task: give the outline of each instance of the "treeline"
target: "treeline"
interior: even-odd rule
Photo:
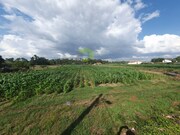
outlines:
[[[0,58],[0,65],[1,71],[5,71],[6,72],[22,70],[27,70],[31,67],[34,67],[36,65],[44,66],[49,65],[70,65],[75,64],[73,65],[90,64],[94,64],[99,63],[103,64],[108,63],[108,61],[104,61],[100,59],[75,59],[77,60],[71,59],[48,59],[44,57],[40,57],[36,55],[35,55],[29,60],[28,60],[25,58],[18,58],[16,59],[12,58],[8,58],[4,59],[1,55]]]
[[[155,63],[161,62],[167,58],[154,58],[150,61],[152,62],[156,62]],[[170,58],[169,60],[173,61],[172,62],[172,63],[179,62],[180,62],[180,56],[175,57],[177,58]]]

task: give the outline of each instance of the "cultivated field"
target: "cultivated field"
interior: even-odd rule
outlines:
[[[66,135],[70,134],[75,135],[115,135],[118,133],[121,126],[127,126],[131,128],[135,128],[137,134],[142,135],[178,135],[180,131],[180,81],[178,77],[170,77],[163,74],[164,68],[157,68],[162,70],[156,71],[156,67],[120,66],[75,66],[63,66],[51,69],[51,68],[43,70],[23,72],[0,74],[0,134],[29,134],[36,135],[40,134],[44,135],[55,134]],[[175,71],[179,71],[180,68],[174,68]],[[147,72],[150,68],[152,72]],[[152,73],[154,72],[157,72],[161,74]]]
[[[33,96],[36,95],[44,94],[44,93],[48,94],[56,92],[57,93],[66,93],[76,88],[89,87],[87,86],[93,87],[97,86],[101,84],[112,83],[119,83],[128,84],[135,83],[139,80],[148,80],[154,77],[153,76],[152,74],[147,74],[130,69],[124,68],[117,69],[117,68],[98,67],[88,66],[63,66],[55,69],[49,69],[36,71],[32,71],[23,73],[23,72],[14,73],[0,74],[0,91],[1,95],[0,96],[1,100],[5,99],[6,100],[8,99],[23,100]]]

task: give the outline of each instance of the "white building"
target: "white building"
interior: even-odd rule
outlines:
[[[137,64],[141,64],[143,62],[139,61],[130,61],[127,63],[133,65]]]
[[[166,63],[172,63],[172,60],[165,59],[161,62]]]

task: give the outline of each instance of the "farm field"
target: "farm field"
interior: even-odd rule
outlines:
[[[155,76],[152,74],[150,74],[139,72],[135,70],[124,68],[113,68],[103,67],[83,66],[64,66],[54,69],[49,69],[36,71],[24,72],[26,73],[21,72],[4,74],[0,74],[0,91],[1,95],[0,96],[1,100],[12,99],[12,98],[16,100],[24,100],[35,95],[40,95],[45,93],[48,94],[56,92],[57,93],[66,93],[74,89],[75,88],[89,87],[93,87],[97,86],[101,84],[112,83],[118,83],[129,84],[134,83],[139,80],[148,80],[153,78]]]
[[[164,73],[167,72],[175,72],[180,73],[180,65],[178,64],[145,64],[135,65],[119,64],[107,64],[104,66],[113,67],[125,67],[123,68],[127,67],[128,68],[139,69],[158,72]]]
[[[0,128],[0,134],[19,134],[46,135],[50,134],[54,135],[58,134],[87,135],[115,135],[118,133],[120,126],[127,126],[135,129],[137,134],[142,135],[177,135],[180,131],[180,81],[178,78],[166,76],[162,74],[156,74],[143,72],[142,68],[126,67],[91,66],[63,66],[53,69],[49,69],[34,71],[5,74],[0,74]]]

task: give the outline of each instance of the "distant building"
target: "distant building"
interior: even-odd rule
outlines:
[[[164,63],[172,63],[172,60],[165,59],[161,62]]]
[[[138,64],[142,64],[142,62],[140,61],[129,61],[128,64],[133,65]]]
[[[94,63],[93,65],[102,65],[102,63],[100,62],[96,62],[98,63]]]

